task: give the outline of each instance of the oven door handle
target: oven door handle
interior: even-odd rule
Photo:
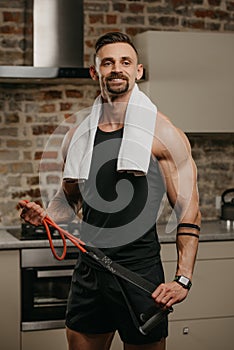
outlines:
[[[65,270],[51,270],[41,271],[37,271],[37,278],[56,277],[65,277],[72,276],[73,272],[73,270],[71,269],[67,269]]]

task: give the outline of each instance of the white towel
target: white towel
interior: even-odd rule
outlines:
[[[123,136],[118,156],[117,167],[117,171],[125,171],[132,172],[136,175],[146,175],[148,170],[150,160],[157,113],[157,108],[145,94],[139,90],[138,86],[135,84],[129,100],[125,116]],[[100,117],[101,117],[103,101],[99,95],[94,102],[91,112],[79,126],[73,136],[69,146],[63,176],[63,178],[68,178],[77,179],[80,181],[88,179],[91,162],[95,136]]]

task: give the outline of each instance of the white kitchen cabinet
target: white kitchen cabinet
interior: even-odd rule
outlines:
[[[174,311],[169,317],[169,333],[167,350],[184,350],[189,348],[191,350],[219,350],[225,343],[225,350],[232,350],[234,342],[234,305],[233,301],[234,281],[233,277],[234,265],[234,241],[227,241],[225,242],[201,242],[199,248],[193,279],[193,285],[191,290],[187,299],[180,304],[174,305]],[[162,244],[162,257],[164,264],[166,280],[171,280],[175,274],[176,262],[176,255],[175,244]]]
[[[41,349],[48,350],[46,349],[55,350],[65,350],[68,348],[66,338],[65,329],[57,329],[53,330],[44,330],[24,332],[21,333],[21,350],[43,350]],[[110,350],[122,350],[123,346],[118,334],[115,335],[115,336]]]
[[[218,350],[222,349],[229,350],[233,350],[233,343],[234,317],[229,318],[225,318],[203,319],[195,320],[177,321],[173,321],[169,323],[169,329],[170,335],[167,340],[167,350]]]
[[[65,350],[68,348],[66,338],[65,329],[58,329],[56,330],[44,330],[38,331],[22,332],[21,339],[21,350],[40,350],[44,349],[57,350]],[[110,350],[123,350],[123,345],[120,339],[118,334],[116,334],[113,340]]]
[[[3,350],[20,350],[20,277],[19,254],[19,250],[7,250],[5,251],[0,251],[0,315],[1,313],[0,322],[0,348]]]
[[[176,32],[154,31],[149,31],[137,35],[133,38],[139,52],[140,60],[145,66],[147,75],[147,80],[141,83],[140,87],[153,101],[158,107],[158,109],[168,116],[174,124],[186,132],[234,132],[234,117],[233,113],[234,107],[234,33],[226,33]]]
[[[21,350],[43,350],[41,349],[48,350],[46,349],[55,350],[66,350],[67,348],[67,343],[66,338],[65,329],[55,329],[53,330],[40,330],[36,331],[22,332],[21,340],[22,346]]]
[[[68,348],[66,338],[65,329],[58,329],[54,330],[43,330],[37,331],[21,332],[21,350],[40,350],[44,349],[57,350],[65,350]],[[118,334],[116,334],[113,340],[110,350],[123,350],[123,345],[120,339]]]

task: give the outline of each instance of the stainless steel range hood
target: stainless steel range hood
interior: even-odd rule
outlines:
[[[82,0],[33,0],[33,66],[0,66],[0,78],[27,79],[40,79],[63,78],[89,78],[89,69],[83,67],[83,2]]]

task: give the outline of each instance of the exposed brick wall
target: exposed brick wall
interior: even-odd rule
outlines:
[[[0,186],[0,225],[12,224],[17,218],[16,204],[20,198],[26,198],[41,202],[42,195],[45,202],[52,198],[60,182],[61,158],[58,153],[64,136],[71,126],[78,122],[79,118],[74,115],[75,111],[83,110],[91,105],[98,92],[99,88],[91,83],[90,85],[45,85],[41,84],[37,85],[28,84],[24,85],[17,85],[5,84],[0,87],[0,173],[1,177]]]
[[[33,60],[32,56],[32,4],[33,0],[0,0],[0,64],[9,65],[31,65]]]
[[[234,31],[234,2],[222,0],[196,0],[192,1],[184,0],[115,0],[111,1],[105,0],[84,0],[84,59],[85,65],[89,65],[92,61],[93,53],[92,48],[97,37],[107,31],[114,30],[121,30],[132,36],[147,30],[197,31],[209,31],[230,32]],[[28,65],[32,64],[32,0],[0,0],[0,64],[24,64]]]
[[[210,220],[220,217],[220,210],[216,210],[215,205],[215,197],[221,195],[223,191],[229,188],[234,188],[233,176],[234,172],[234,133],[203,133],[199,134],[193,133],[195,134],[188,134],[192,149],[192,153],[198,169],[198,181],[200,193],[200,201],[203,217]]]
[[[91,83],[83,86],[67,84],[43,85],[28,84],[24,85],[2,84],[0,88],[0,225],[12,224],[18,222],[18,214],[15,208],[19,199],[24,198],[40,201],[42,195],[45,200],[53,195],[60,180],[59,171],[61,164],[57,159],[58,152],[64,133],[76,120],[74,112],[90,106],[99,89]],[[198,0],[194,1],[178,0],[167,1],[163,0],[154,1],[150,0],[131,1],[127,0],[101,1],[84,0],[85,29],[85,65],[92,63],[93,47],[94,42],[99,35],[110,30],[120,30],[132,35],[147,30],[198,31],[234,31],[234,2],[219,0]],[[220,212],[214,209],[215,197],[228,187],[233,187],[233,176],[234,170],[233,160],[233,134],[189,134],[193,152],[198,168],[201,207],[204,217],[210,220],[218,218]],[[31,0],[0,0],[0,64],[32,64],[32,21]],[[51,143],[51,147],[45,151],[46,143],[55,129],[56,134]],[[165,220],[168,215],[167,208],[161,220]],[[43,164],[39,171],[40,161],[43,156]]]
[[[40,201],[42,196],[44,203],[53,196],[60,181],[61,167],[58,154],[64,134],[77,120],[74,112],[78,111],[90,106],[98,91],[98,87],[94,85],[77,86],[73,85],[33,85],[29,84],[12,86],[6,84],[0,88],[0,172],[1,176],[0,187],[0,225],[12,224],[18,221],[16,206],[19,199],[24,198]],[[201,208],[203,215],[208,220],[217,219],[221,212],[215,209],[215,197],[220,195],[227,188],[233,187],[234,160],[234,133],[220,133],[195,134],[191,133],[187,135],[191,143],[193,155],[198,168],[198,179]],[[170,212],[169,207],[166,206],[160,221],[165,221]],[[49,139],[51,145],[47,145]]]
[[[184,0],[139,0],[133,1],[125,0],[103,1],[84,0],[85,27],[85,61],[87,65],[92,61],[93,53],[92,51],[93,45],[97,37],[107,31],[114,30],[121,30],[132,36],[147,30],[197,31],[217,31],[222,32],[227,31],[231,32],[234,31],[234,2],[222,0],[196,0],[192,1]]]

